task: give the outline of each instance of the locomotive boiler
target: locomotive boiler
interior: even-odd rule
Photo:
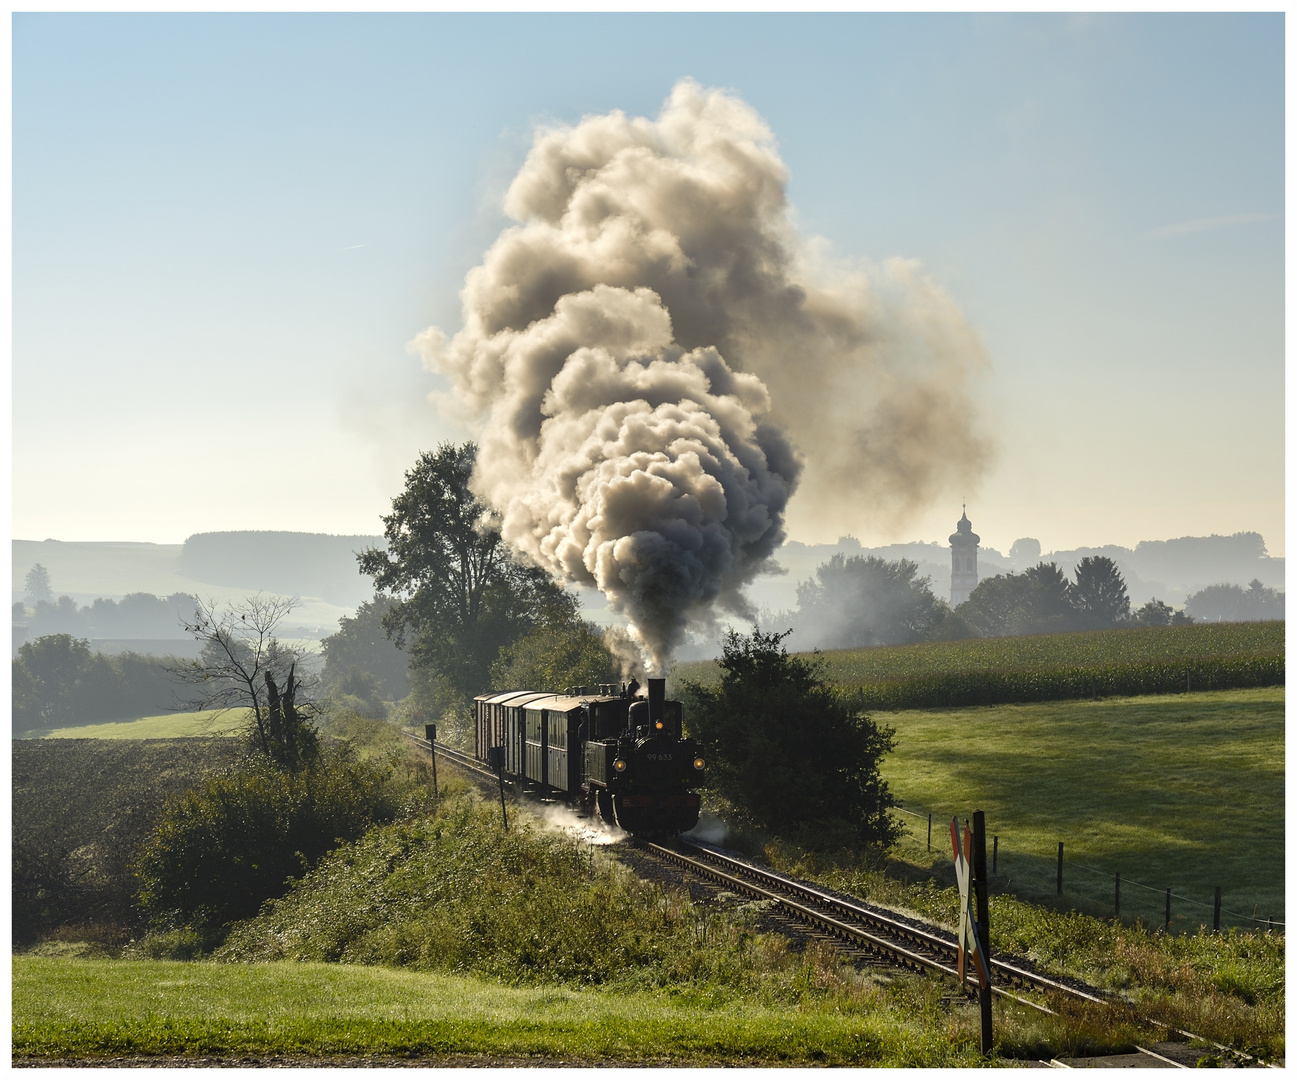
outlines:
[[[475,757],[489,763],[495,747],[506,779],[539,797],[566,801],[588,815],[595,813],[635,835],[664,836],[689,830],[698,822],[700,799],[694,788],[702,783],[706,766],[693,739],[682,737],[682,703],[665,699],[665,679],[647,679],[647,697],[633,696],[629,689],[611,685],[571,688],[561,694],[514,690],[475,698]]]

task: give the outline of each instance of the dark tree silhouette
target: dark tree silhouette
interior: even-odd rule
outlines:
[[[279,624],[293,609],[293,600],[259,594],[221,611],[213,601],[199,601],[187,629],[204,647],[198,660],[177,662],[168,670],[196,691],[184,704],[195,710],[247,708],[250,713],[248,732],[252,746],[277,765],[294,771],[314,761],[318,755],[318,737],[312,720],[317,711],[313,702],[297,700],[302,687],[295,670],[301,654],[282,645],[274,634]]]
[[[1105,556],[1084,557],[1074,570],[1074,580],[1068,588],[1073,610],[1079,623],[1086,628],[1099,628],[1113,626],[1129,617],[1130,605],[1124,580],[1115,563]]]
[[[809,843],[833,835],[832,822],[845,823],[859,838],[887,847],[897,836],[897,826],[887,811],[897,803],[878,771],[882,758],[893,746],[894,731],[862,715],[836,695],[824,679],[819,663],[789,656],[781,643],[787,634],[754,632],[750,637],[730,631],[723,643],[720,685],[714,688],[687,681],[684,687],[690,731],[706,749],[711,785],[742,815],[762,827],[779,832],[798,831]]]

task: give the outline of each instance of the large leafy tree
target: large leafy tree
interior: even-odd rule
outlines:
[[[12,667],[12,707],[15,732],[44,729],[83,721],[82,700],[95,659],[86,640],[65,634],[43,636],[22,645]]]
[[[928,577],[918,577],[918,565],[908,560],[888,561],[872,556],[845,556],[839,553],[818,567],[815,578],[798,585],[799,609],[795,618],[796,641],[800,647],[835,648],[907,643],[925,639],[946,613],[945,605],[932,593]]]
[[[451,699],[465,700],[487,688],[491,666],[503,648],[547,621],[571,617],[577,603],[542,570],[516,560],[499,534],[497,514],[475,497],[470,488],[477,446],[469,442],[462,445],[441,444],[435,452],[424,452],[406,476],[406,487],[393,501],[391,514],[383,517],[387,550],[369,549],[357,555],[361,571],[374,579],[375,588],[394,599],[382,622],[387,633],[411,654],[412,666],[430,675],[435,689],[449,692]]]
[[[879,772],[880,760],[893,747],[894,731],[860,714],[826,685],[819,662],[789,656],[782,643],[787,634],[754,632],[750,637],[730,631],[723,643],[718,687],[685,682],[690,732],[700,741],[709,760],[709,783],[744,817],[763,828],[809,840],[837,835],[844,824],[861,840],[886,847],[897,837],[897,826],[887,811],[897,803]]]
[[[1073,581],[1069,586],[1069,598],[1078,623],[1085,628],[1100,628],[1113,626],[1127,619],[1131,610],[1125,582],[1115,562],[1104,556],[1084,557],[1075,568]]]
[[[958,610],[959,616],[981,636],[988,637],[1057,632],[1070,628],[1073,615],[1069,597],[1069,582],[1055,563],[1041,563],[1018,574],[998,575],[982,580]]]

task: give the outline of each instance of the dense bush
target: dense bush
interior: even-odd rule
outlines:
[[[798,830],[808,841],[816,833],[831,835],[833,822],[845,822],[865,841],[887,847],[896,837],[898,828],[887,812],[896,802],[879,773],[880,760],[893,747],[893,730],[877,725],[838,697],[824,680],[822,663],[789,656],[781,643],[784,635],[754,632],[751,638],[731,632],[724,641],[719,685],[710,687],[688,682],[684,685],[690,729],[705,749],[710,785],[752,823],[780,834]]]
[[[140,903],[155,925],[214,927],[255,914],[264,900],[284,894],[291,878],[300,877],[336,844],[357,838],[375,823],[392,821],[400,807],[400,794],[392,782],[392,765],[357,760],[345,747],[327,749],[313,765],[293,773],[254,758],[208,777],[199,787],[169,801],[156,832],[145,845],[138,863]]]
[[[590,623],[570,615],[556,619],[501,649],[499,657],[491,669],[490,687],[497,690],[522,689],[561,691],[564,687],[616,682],[620,677],[620,666],[606,644],[604,630]]]

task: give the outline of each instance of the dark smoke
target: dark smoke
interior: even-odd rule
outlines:
[[[987,456],[986,444],[971,432],[963,386],[984,357],[975,335],[948,299],[909,262],[851,271],[818,263],[787,221],[786,172],[766,124],[744,101],[683,79],[655,121],[615,112],[541,134],[506,196],[505,209],[520,224],[506,230],[465,280],[463,329],[450,340],[433,327],[415,339],[429,367],[450,376],[460,404],[483,421],[476,485],[480,495],[502,511],[505,538],[568,582],[598,586],[630,621],[652,668],[664,668],[690,620],[706,623],[714,606],[751,618],[742,592],[782,540],[789,497],[801,479],[800,501],[810,513],[849,497],[876,519],[917,509],[950,482],[969,482]]]

